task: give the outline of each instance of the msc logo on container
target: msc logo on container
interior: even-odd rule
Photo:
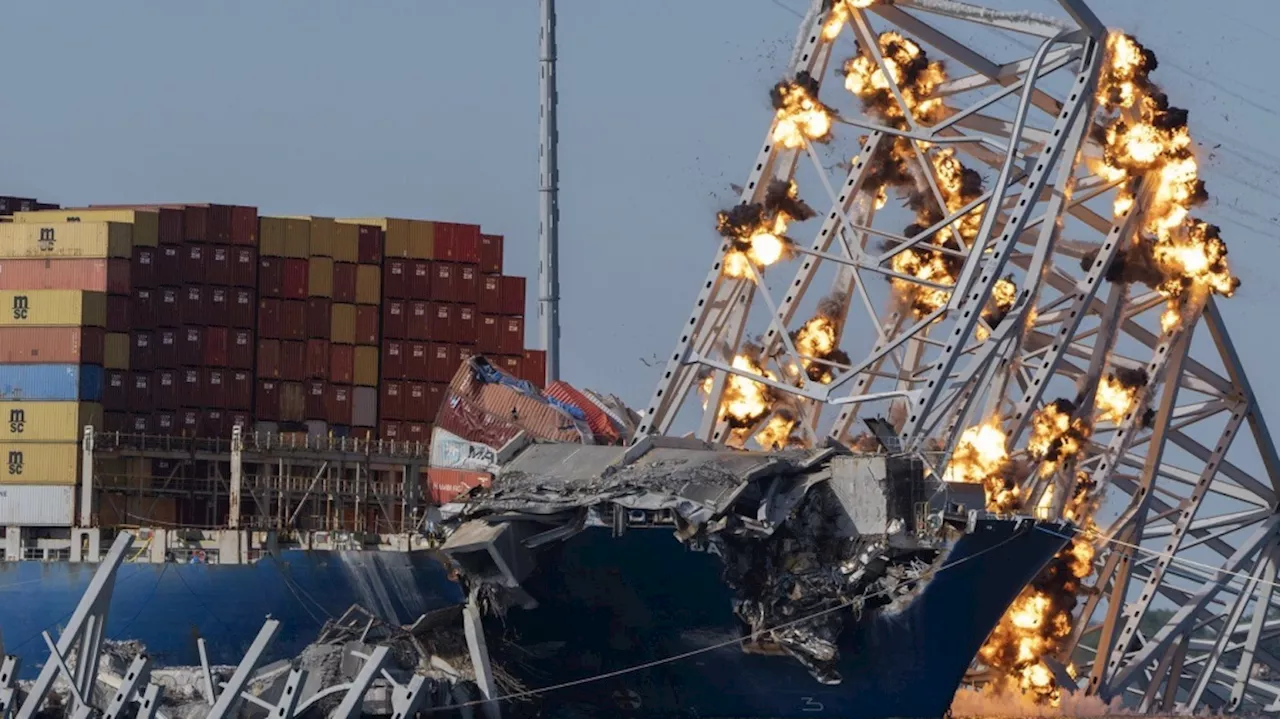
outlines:
[[[40,228],[37,243],[40,251],[52,252],[56,243],[55,229],[51,227]]]
[[[23,451],[10,451],[8,454],[8,475],[21,475],[23,472],[24,464]]]
[[[25,430],[25,411],[21,409],[12,409],[9,415],[9,431],[13,434],[22,434]]]
[[[13,318],[17,320],[24,320],[28,318],[29,312],[29,301],[27,296],[23,295],[18,295],[13,298],[13,306],[12,308]]]

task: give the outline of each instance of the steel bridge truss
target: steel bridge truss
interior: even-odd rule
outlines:
[[[724,270],[733,242],[722,241],[635,436],[692,431],[707,442],[735,444],[750,441],[782,410],[795,419],[793,438],[808,443],[857,441],[858,420],[886,414],[907,449],[948,452],[966,428],[997,420],[1013,457],[1022,456],[1036,411],[1062,397],[1092,408],[1101,378],[1120,370],[1146,370],[1130,410],[1114,421],[1079,413],[1092,426],[1075,466],[1107,492],[1098,512],[1093,590],[1080,599],[1072,634],[1057,659],[1075,665],[1079,690],[1150,711],[1204,707],[1221,712],[1280,710],[1280,649],[1273,654],[1280,618],[1269,618],[1280,555],[1280,522],[1276,510],[1280,460],[1217,303],[1208,293],[1190,293],[1172,330],[1161,329],[1167,298],[1141,284],[1110,282],[1107,269],[1139,231],[1152,189],[1139,186],[1131,210],[1113,213],[1117,186],[1089,168],[1101,156],[1095,95],[1108,32],[1082,0],[1042,3],[1062,18],[987,10],[951,0],[847,1],[842,9],[814,0],[800,30],[787,79],[803,71],[820,82],[822,102],[836,113],[834,140],[788,148],[768,130],[737,201],[761,204],[774,181],[796,182],[802,198],[818,211],[813,221],[789,228],[791,257],[735,278]],[[926,199],[948,207],[929,158],[948,148],[983,177],[982,195],[924,230],[904,237],[902,211],[876,202],[876,165],[887,143],[908,144],[915,156],[908,162]],[[897,31],[946,64],[948,76],[933,92],[947,106],[941,121],[917,122],[876,41],[884,30]],[[948,282],[895,271],[893,258],[908,249],[930,249],[930,237],[980,205],[983,221],[972,243],[941,248],[961,267]],[[890,125],[845,90],[839,61],[858,52],[849,37],[877,64],[905,122]],[[734,376],[764,385],[772,398],[770,411],[747,426],[732,426],[721,405]],[[799,353],[794,334],[816,311],[821,296],[848,361]],[[1032,470],[1021,488],[1025,511],[1061,513],[1065,486],[1047,497],[1053,481]],[[996,321],[985,311],[1001,278],[1017,286],[1012,306]],[[996,61],[983,52],[993,34],[1030,50],[1026,56]],[[842,135],[853,144],[838,175],[827,169]],[[948,293],[934,309],[904,299],[931,289]],[[752,355],[772,378],[733,364],[739,354]],[[798,370],[816,363],[831,370],[825,384]],[[848,13],[840,33],[825,32],[834,12]]]

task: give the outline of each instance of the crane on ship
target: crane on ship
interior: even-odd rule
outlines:
[[[919,453],[946,480],[983,483],[989,511],[1071,519],[1078,530],[1067,549],[1016,601],[973,663],[972,682],[1014,688],[1049,704],[1069,689],[1144,711],[1277,712],[1280,708],[1280,659],[1271,652],[1280,526],[1280,460],[1222,309],[1237,287],[1218,228],[1195,217],[1207,194],[1199,177],[1186,112],[1171,105],[1153,76],[1154,54],[1133,37],[1108,29],[1083,0],[1044,0],[1031,12],[998,11],[952,0],[813,0],[801,23],[790,65],[772,93],[774,112],[734,204],[718,215],[719,245],[634,436],[688,432],[710,443],[766,450],[829,443],[872,448],[877,442],[858,422],[879,416],[892,428],[892,450]],[[1020,51],[999,58],[992,33]]]

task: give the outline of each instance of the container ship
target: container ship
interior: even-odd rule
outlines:
[[[459,225],[383,218],[260,218],[254,209],[209,205],[22,210],[0,225],[0,291],[8,311],[0,323],[8,469],[0,490],[6,562],[0,562],[5,647],[32,673],[43,659],[38,633],[68,615],[91,577],[93,566],[60,560],[90,558],[115,527],[140,527],[144,540],[117,582],[106,636],[140,640],[160,664],[196,664],[196,637],[207,637],[212,663],[235,663],[268,614],[284,622],[272,658],[296,655],[324,621],[355,603],[394,623],[451,605],[482,609],[487,652],[475,670],[476,687],[510,716],[566,716],[908,717],[942,716],[977,649],[1018,592],[1065,544],[1069,526],[985,513],[981,486],[942,482],[911,457],[838,448],[756,454],[658,436],[627,447],[637,417],[616,399],[558,382],[542,387],[539,353],[523,349],[523,281],[501,275],[500,241]],[[233,426],[254,438],[243,455],[247,472],[225,455]],[[88,452],[81,440],[84,426],[100,427]]]

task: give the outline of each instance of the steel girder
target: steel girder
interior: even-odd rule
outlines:
[[[1032,419],[1058,397],[1073,400],[1091,431],[1071,469],[1105,489],[1091,539],[1099,550],[1090,592],[1082,598],[1061,662],[1075,664],[1081,690],[1152,711],[1206,707],[1221,711],[1280,711],[1278,624],[1267,616],[1276,599],[1280,461],[1216,298],[1198,291],[1179,306],[1180,321],[1166,332],[1160,320],[1167,298],[1145,286],[1111,281],[1107,272],[1141,228],[1154,191],[1154,178],[1138,179],[1131,209],[1114,212],[1116,185],[1091,170],[1101,154],[1094,96],[1107,32],[1082,0],[1042,0],[1035,13],[1000,12],[948,0],[900,0],[863,9],[815,1],[805,17],[787,79],[803,69],[820,82],[820,100],[835,112],[834,140],[788,149],[767,134],[737,201],[762,202],[771,179],[794,181],[817,217],[789,228],[790,256],[736,278],[723,271],[732,242],[722,242],[635,435],[693,432],[707,442],[748,443],[781,411],[795,418],[792,442],[859,442],[861,416],[888,416],[905,448],[946,456],[964,429],[989,420],[1002,426],[1011,455],[1023,457]],[[948,76],[931,90],[947,109],[927,122],[913,113],[899,81],[889,81],[876,101],[898,103],[897,118],[845,91],[840,62],[860,51],[891,79],[878,38],[883,31],[897,31],[946,64]],[[771,408],[746,426],[732,425],[721,404],[734,375],[764,386]],[[1132,406],[1120,417],[1094,416],[1100,380],[1118,370],[1143,370]],[[1060,513],[1075,477],[1040,478],[1034,470],[1023,486],[1023,511]],[[950,203],[935,168],[940,153],[952,153],[983,177],[981,193]],[[833,315],[835,340],[848,357],[803,355],[797,348],[797,330],[817,314]],[[954,269],[944,278],[905,271],[894,261],[908,251],[939,253]],[[915,186],[888,185],[889,203],[878,201],[887,149],[910,148],[902,167]],[[966,243],[931,244],[936,232],[951,230],[975,207],[983,212],[976,236]],[[993,33],[1032,41],[1029,56],[998,58],[984,48]],[[1017,294],[1000,317],[988,311],[995,286],[1002,277],[1012,281]],[[734,365],[738,354],[749,354],[770,377]],[[911,211],[931,200],[941,211],[922,223]],[[828,368],[828,382],[810,380],[801,367]],[[824,32],[836,11],[848,16],[839,33]],[[942,293],[931,304],[912,301],[933,289]]]

